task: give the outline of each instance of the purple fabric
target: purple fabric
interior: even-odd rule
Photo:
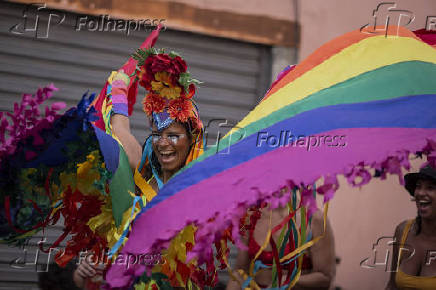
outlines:
[[[316,147],[309,151],[304,147],[280,147],[233,168],[229,169],[190,187],[169,198],[142,214],[135,222],[129,238],[121,252],[132,254],[150,253],[164,244],[186,225],[193,222],[200,225],[196,235],[198,242],[190,256],[201,256],[202,252],[210,245],[211,233],[221,230],[232,223],[238,225],[240,214],[244,213],[244,207],[254,204],[258,199],[267,201],[282,187],[288,184],[311,184],[324,174],[328,174],[333,185],[336,181],[334,175],[343,174],[352,179],[352,176],[360,176],[367,180],[367,174],[363,171],[350,172],[350,168],[363,165],[375,168],[385,167],[388,172],[398,172],[388,160],[400,160],[409,154],[420,150],[427,146],[428,139],[436,140],[436,129],[406,128],[354,128],[333,130],[319,135],[340,136],[344,135],[347,145],[343,147]],[[127,287],[133,280],[132,274],[138,277],[146,268],[141,265],[130,265],[129,269],[122,265],[113,265],[108,272],[106,279],[111,287]],[[328,200],[333,196],[329,189],[325,188]],[[210,217],[215,217],[215,223],[206,223]]]
[[[120,150],[119,147],[118,142],[110,136],[100,129],[95,126],[93,126],[95,133],[96,137],[97,137],[100,149],[103,155],[106,168],[114,175],[118,167]]]

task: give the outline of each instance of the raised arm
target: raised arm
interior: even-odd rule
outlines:
[[[330,285],[334,279],[336,271],[334,236],[328,219],[327,221],[325,233],[323,238],[322,238],[310,248],[310,255],[312,262],[313,268],[311,272],[307,274],[303,274],[295,286],[295,289],[329,289]],[[314,238],[322,235],[323,231],[323,214],[319,211],[314,214],[312,221],[312,233]]]
[[[129,77],[121,70],[115,76],[112,82],[112,95],[113,109],[114,113],[111,118],[112,132],[120,141],[128,157],[131,168],[134,170],[140,161],[142,156],[142,149],[135,137],[131,134],[130,127],[130,123],[127,110],[127,94],[129,81]]]

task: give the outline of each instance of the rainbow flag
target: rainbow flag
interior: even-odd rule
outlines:
[[[318,194],[323,194],[325,203],[331,199],[338,184],[336,176],[344,175],[352,186],[362,186],[375,177],[385,177],[387,173],[402,175],[401,170],[409,167],[409,155],[419,152],[427,157],[430,162],[436,163],[436,81],[436,50],[409,31],[401,27],[390,27],[386,34],[380,35],[355,31],[344,35],[322,46],[305,60],[284,75],[269,91],[260,104],[230,131],[220,142],[220,146],[209,150],[174,176],[146,206],[136,220],[129,238],[121,253],[135,255],[150,253],[163,248],[173,236],[191,222],[197,225],[195,248],[188,254],[201,259],[214,239],[215,234],[232,225],[236,239],[239,219],[248,207],[260,201],[267,201],[276,206],[287,203],[288,196],[280,196],[281,188],[305,187],[323,179],[323,185],[317,188]],[[123,265],[113,264],[106,277],[111,287],[125,287],[144,271],[144,265],[133,265],[128,269]],[[301,197],[311,213],[316,210],[315,198],[311,193]]]

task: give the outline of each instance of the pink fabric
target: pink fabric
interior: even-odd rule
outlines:
[[[120,94],[121,95],[116,94],[118,95],[112,95],[112,103],[126,103],[127,105],[127,100],[126,95]]]
[[[406,128],[355,128],[351,129],[341,129],[323,133],[322,135],[346,135],[347,146],[334,148],[326,146],[313,148],[309,151],[299,147],[282,147],[207,179],[182,191],[149,210],[135,222],[133,231],[122,251],[125,254],[153,253],[154,248],[158,250],[188,223],[197,222],[201,225],[196,234],[197,243],[190,256],[201,256],[214,238],[210,233],[218,231],[232,223],[237,227],[240,215],[244,212],[244,207],[253,204],[260,199],[267,201],[282,187],[288,184],[311,184],[325,174],[329,174],[333,187],[337,187],[335,174],[345,174],[353,185],[352,176],[362,176],[367,179],[367,174],[361,170],[353,172],[354,165],[376,168],[385,167],[388,172],[397,172],[396,164],[401,166],[401,162],[389,163],[388,160],[400,160],[409,154],[423,149],[427,144],[429,139],[436,140],[436,129]],[[132,282],[132,274],[138,277],[146,268],[141,265],[130,265],[129,270],[123,265],[113,265],[108,272],[106,279],[112,287],[126,287]],[[332,197],[331,186],[326,186],[323,190],[328,195],[327,200]],[[210,217],[215,217],[215,222],[211,223],[206,222]],[[213,206],[198,206],[204,204],[208,204],[213,200]],[[280,202],[286,202],[288,197],[284,196]]]
[[[420,29],[420,30],[413,31],[419,38],[428,44],[432,46],[435,46],[436,44],[436,31],[432,31],[424,29]]]
[[[124,81],[120,80],[114,80],[112,83],[112,87],[127,87],[126,83]]]

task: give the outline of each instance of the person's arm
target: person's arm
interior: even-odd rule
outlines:
[[[135,137],[131,134],[129,118],[125,116],[118,114],[114,114],[111,118],[112,131],[122,144],[128,158],[130,166],[134,170],[140,161],[142,157],[142,149]]]
[[[134,170],[141,159],[142,155],[142,149],[135,137],[131,134],[130,127],[130,123],[127,110],[128,110],[127,94],[129,81],[129,77],[121,70],[115,76],[112,82],[112,95],[113,109],[114,113],[111,117],[112,132],[119,140],[123,146],[129,160],[130,166]]]
[[[301,275],[301,276],[294,289],[309,289],[313,288],[320,289],[329,289],[330,286],[335,276],[336,271],[334,237],[330,224],[327,219],[326,231],[323,238],[322,238],[310,248],[310,255],[313,268],[311,273]],[[311,227],[313,236],[315,238],[323,234],[323,213],[319,211],[313,214]]]
[[[401,241],[401,234],[404,228],[405,224],[405,221],[397,226],[395,230],[393,247],[392,260],[392,265],[391,269],[390,278],[387,285],[385,289],[388,290],[397,290],[398,288],[396,287],[395,278],[397,271],[398,256],[399,250],[399,244]]]
[[[242,285],[245,280],[238,272],[238,269],[242,269],[245,273],[249,273],[248,272],[250,261],[249,255],[247,250],[244,250],[238,249],[237,257],[236,258],[235,265],[233,268],[233,274],[237,281],[235,281],[230,275],[229,280],[226,289],[227,290],[240,290]],[[244,235],[241,236],[241,240],[243,244],[248,245],[248,231],[244,231]]]
[[[239,281],[235,281],[231,276],[229,279],[229,281],[227,285],[226,290],[240,290],[242,285],[245,280],[240,274],[239,275],[238,269],[242,269],[246,273],[248,272],[248,268],[250,260],[247,252],[248,251],[239,249],[237,254],[236,261],[233,273],[234,277]]]

